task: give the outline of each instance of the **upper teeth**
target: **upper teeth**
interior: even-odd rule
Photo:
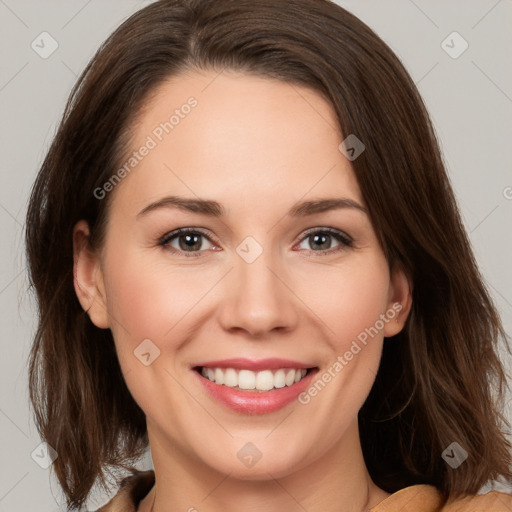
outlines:
[[[231,387],[238,387],[243,390],[255,390],[266,391],[275,388],[282,388],[286,385],[289,386],[301,380],[307,374],[307,369],[290,369],[266,370],[255,372],[246,369],[238,370],[231,368],[216,368],[202,367],[201,374],[213,382]]]

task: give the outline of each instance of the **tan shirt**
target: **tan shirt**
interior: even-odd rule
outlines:
[[[368,512],[512,512],[512,495],[497,491],[492,491],[486,494],[467,497],[456,501],[440,509],[440,493],[434,486],[422,484],[404,488],[394,493]],[[117,494],[105,505],[95,512],[136,512],[140,501],[145,497],[154,485],[155,478],[153,469],[137,473],[124,479]]]

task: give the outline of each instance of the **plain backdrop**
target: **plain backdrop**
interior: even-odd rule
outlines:
[[[51,471],[36,464],[31,456],[41,442],[29,411],[27,387],[27,359],[35,326],[36,314],[33,301],[28,294],[23,242],[24,219],[29,191],[54,134],[68,95],[77,77],[103,40],[131,13],[149,3],[130,0],[0,0],[0,218],[1,236],[0,253],[1,377],[0,414],[0,512],[21,511],[47,512],[61,510],[62,497]],[[401,58],[421,92],[433,119],[453,186],[459,201],[461,212],[483,275],[501,313],[507,333],[512,329],[512,117],[512,98],[510,52],[512,45],[512,3],[508,0],[473,0],[447,1],[425,0],[350,0],[338,2],[358,16],[377,32]],[[95,495],[89,505],[92,510],[105,502],[108,496]],[[512,401],[509,394],[507,416],[512,418]],[[42,55],[42,45],[47,52],[56,47],[51,56]],[[141,466],[150,467],[150,453]],[[503,355],[510,374],[512,363]]]

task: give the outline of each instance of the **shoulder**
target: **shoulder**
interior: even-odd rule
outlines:
[[[512,512],[512,495],[507,493],[494,490],[485,494],[468,496],[447,504],[441,511],[445,512]]]
[[[142,471],[133,470],[132,474],[126,477],[122,480],[118,491],[110,501],[95,512],[136,512],[140,501],[148,494],[155,482],[154,470]]]
[[[440,491],[435,487],[430,485],[422,484],[407,487],[396,492],[371,509],[370,512],[486,512],[512,512],[512,495],[504,492],[496,491],[491,491],[485,494],[473,495],[469,495],[447,503],[442,507],[442,496]]]

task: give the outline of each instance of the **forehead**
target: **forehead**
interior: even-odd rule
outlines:
[[[337,148],[343,139],[333,107],[318,93],[303,86],[236,72],[190,71],[167,80],[151,94],[132,129],[130,150],[121,164],[128,171],[115,192],[136,208],[167,193],[212,198],[227,204],[243,199],[248,204],[269,200],[290,204],[307,195],[339,195],[363,202],[350,163]]]

